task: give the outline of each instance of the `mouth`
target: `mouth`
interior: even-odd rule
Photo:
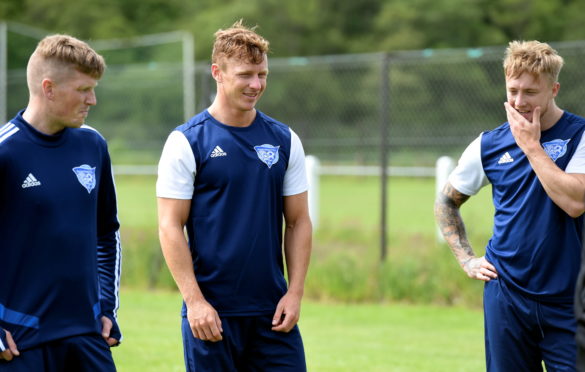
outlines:
[[[515,110],[522,115],[524,117],[530,120],[531,120],[533,115],[532,111],[525,110],[521,110],[517,109]]]

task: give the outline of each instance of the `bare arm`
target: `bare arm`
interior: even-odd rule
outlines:
[[[159,237],[162,251],[169,269],[182,295],[187,307],[187,315],[194,337],[204,340],[217,341],[222,339],[222,331],[220,318],[216,311],[205,299],[197,283],[193,267],[192,256],[183,229],[188,218],[191,204],[191,200],[158,198],[158,209]]]
[[[470,278],[486,281],[497,277],[496,268],[483,257],[476,257],[467,238],[465,227],[460,214],[460,206],[469,199],[469,196],[461,193],[454,188],[448,181],[442,192],[437,198],[434,210],[436,220],[443,235],[460,265]]]
[[[506,102],[505,105],[507,116],[512,133],[518,145],[526,155],[534,171],[548,196],[552,199],[554,203],[562,209],[570,216],[574,218],[578,217],[585,212],[585,175],[567,173],[560,169],[547,154],[540,143],[541,130],[540,119],[540,109],[538,106],[533,113],[533,122],[527,120]]]
[[[308,193],[306,192],[300,194],[284,197],[284,215],[285,221],[284,250],[286,261],[289,284],[288,290],[284,297],[279,301],[273,320],[273,331],[288,332],[297,324],[300,315],[300,307],[301,301],[304,291],[304,284],[309,265],[312,243],[312,226],[309,215],[308,206]]]

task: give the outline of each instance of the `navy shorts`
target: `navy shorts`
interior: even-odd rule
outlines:
[[[306,365],[303,344],[298,326],[294,327],[289,333],[276,332],[271,330],[272,315],[263,315],[262,316],[240,317],[221,317],[223,333],[223,340],[218,342],[203,341],[194,337],[187,319],[183,316],[182,325],[185,363],[187,372],[306,372]]]
[[[484,293],[484,310],[485,342],[487,371],[494,372],[527,372],[542,371],[542,362],[544,361],[547,372],[566,371],[576,371],[576,344],[575,340],[576,322],[573,311],[573,303],[544,303],[530,298],[510,289],[501,280],[493,279],[485,284]]]
[[[116,370],[110,349],[105,340],[98,334],[85,335],[75,336],[46,343],[36,348],[20,351],[20,356],[14,358],[8,362],[4,360],[0,361],[0,372],[111,372],[115,372]]]

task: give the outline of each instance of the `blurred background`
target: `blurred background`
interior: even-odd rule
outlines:
[[[435,163],[444,154],[456,160],[466,145],[480,133],[505,122],[502,58],[508,42],[516,39],[548,41],[565,59],[557,102],[561,108],[583,116],[585,31],[581,24],[585,3],[578,0],[301,0],[195,1],[177,0],[2,0],[0,7],[0,120],[7,121],[28,103],[25,66],[39,39],[50,33],[68,33],[85,40],[106,58],[108,68],[97,89],[98,105],[93,108],[87,121],[107,138],[115,168],[124,251],[121,316],[126,322],[128,343],[114,352],[121,370],[162,371],[182,370],[178,313],[180,298],[166,269],[157,240],[155,185],[156,164],[169,131],[209,105],[215,95],[215,84],[210,74],[210,56],[214,32],[242,19],[270,41],[268,88],[257,108],[291,126],[302,139],[306,153],[320,159],[319,188],[313,191],[318,203],[313,255],[305,292],[305,316],[301,319],[310,371],[474,371],[483,369],[482,284],[465,277],[446,245],[438,239],[432,211],[436,191]],[[493,210],[488,187],[465,205],[462,211],[475,252],[481,255],[491,232]],[[167,354],[143,357],[157,342],[166,345]],[[355,344],[334,343],[355,333]],[[153,331],[158,337],[154,345],[147,343]]]

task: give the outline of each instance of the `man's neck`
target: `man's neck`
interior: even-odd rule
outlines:
[[[541,118],[541,131],[547,130],[551,128],[559,121],[565,111],[561,109],[553,102],[544,117]]]
[[[53,135],[59,132],[65,128],[62,126],[52,124],[49,115],[44,114],[43,110],[38,108],[34,103],[29,102],[29,104],[22,115],[24,120],[28,123],[39,132],[49,135]]]
[[[256,108],[249,111],[243,111],[223,106],[216,101],[215,100],[209,108],[208,107],[208,112],[217,120],[223,124],[230,126],[239,127],[246,127],[252,124],[256,116]]]

